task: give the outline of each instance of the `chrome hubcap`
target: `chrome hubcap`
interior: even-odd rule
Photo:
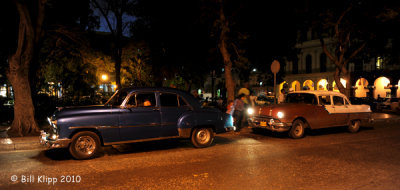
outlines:
[[[295,128],[295,133],[296,135],[300,135],[301,134],[303,130],[301,125],[297,125]]]
[[[200,143],[204,144],[208,142],[210,139],[210,133],[209,131],[205,129],[201,129],[200,132],[199,130],[196,136],[199,142]]]
[[[75,149],[80,152],[89,155],[93,153],[96,147],[96,145],[95,141],[92,137],[88,136],[82,136],[78,138],[75,145]]]

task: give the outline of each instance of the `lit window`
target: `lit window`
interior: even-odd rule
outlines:
[[[6,87],[2,86],[1,88],[0,86],[0,96],[5,97],[7,96],[7,91]]]
[[[376,69],[382,69],[383,59],[382,57],[377,57],[376,65]]]

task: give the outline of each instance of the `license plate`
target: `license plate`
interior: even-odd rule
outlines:
[[[261,121],[260,124],[260,126],[265,127],[267,126],[267,122],[263,121]]]

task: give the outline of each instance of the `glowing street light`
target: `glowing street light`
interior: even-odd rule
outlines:
[[[103,81],[107,81],[108,79],[108,75],[106,74],[102,74],[101,78]]]

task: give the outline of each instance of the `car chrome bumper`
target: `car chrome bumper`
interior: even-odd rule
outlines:
[[[53,134],[47,133],[42,130],[41,129],[41,133],[39,137],[39,141],[41,145],[46,147],[49,148],[64,148],[68,147],[71,141],[70,139],[58,139],[58,136]]]
[[[236,129],[236,127],[234,126],[228,126],[230,127],[225,127],[225,129],[227,132],[230,131],[235,131]]]
[[[248,122],[251,128],[261,128],[270,130],[276,132],[282,132],[289,131],[291,127],[292,124],[290,123],[279,122],[275,122],[275,119],[267,117],[252,117],[248,119]]]

